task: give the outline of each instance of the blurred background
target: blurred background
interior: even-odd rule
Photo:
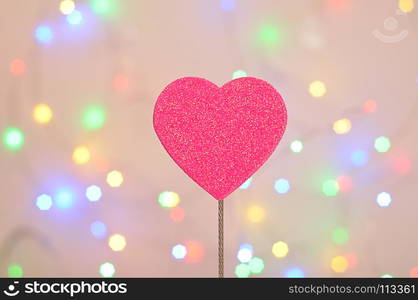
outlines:
[[[0,275],[6,277],[113,277],[217,277],[217,202],[184,174],[170,158],[158,141],[152,125],[153,106],[159,94],[167,84],[183,76],[203,77],[219,85],[242,76],[258,77],[270,82],[282,95],[287,105],[289,120],[287,130],[277,150],[259,171],[225,200],[225,273],[232,277],[418,277],[417,129],[418,97],[418,12],[412,0],[302,0],[288,1],[266,0],[89,0],[16,0],[2,3],[0,14],[1,45],[0,50],[0,191]]]

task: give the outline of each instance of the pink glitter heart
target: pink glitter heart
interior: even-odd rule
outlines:
[[[187,77],[175,81],[168,85],[158,97],[154,110],[154,128],[163,146],[172,158],[186,174],[216,199],[222,200],[235,190],[263,165],[276,148],[284,133],[287,122],[287,114],[285,105],[281,96],[272,86],[263,80],[247,77],[232,80],[220,88],[209,81],[201,78]]]

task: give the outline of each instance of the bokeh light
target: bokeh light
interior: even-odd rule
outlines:
[[[374,144],[374,146],[377,152],[384,153],[388,151],[391,147],[391,143],[389,139],[388,138],[384,136],[379,136],[381,137],[376,138]]]
[[[384,274],[383,274],[379,277],[384,278],[393,278],[393,275],[386,273]]]
[[[123,175],[120,171],[114,170],[112,171],[111,171],[107,174],[106,181],[110,187],[120,187],[124,181],[124,179]]]
[[[265,218],[265,211],[261,206],[257,205],[251,205],[247,210],[247,216],[248,220],[252,223],[261,223]]]
[[[98,239],[102,239],[106,237],[107,235],[107,228],[105,224],[103,222],[99,221],[94,221],[90,226],[90,231],[94,237]]]
[[[106,119],[106,112],[104,108],[102,106],[98,105],[93,105],[95,106],[90,106],[85,109],[83,113],[83,124],[86,129],[91,130],[98,130],[104,126]]]
[[[188,241],[183,244],[186,246],[187,252],[185,259],[187,262],[194,263],[200,262],[203,258],[205,254],[204,248],[202,244],[200,242],[196,241]]]
[[[113,16],[117,8],[117,5],[116,0],[90,0],[90,4],[93,11],[95,13],[100,16],[104,17],[108,17]]]
[[[339,190],[339,186],[337,181],[333,179],[327,179],[329,180],[325,180],[322,185],[322,190],[323,194],[330,197],[335,196],[338,194]]]
[[[40,194],[36,199],[36,206],[41,210],[49,210],[53,204],[52,197],[46,194]]]
[[[355,268],[356,267],[358,263],[358,259],[356,255],[352,254],[349,254],[345,255],[345,257],[348,263],[348,268],[351,269]]]
[[[362,107],[364,112],[368,114],[374,113],[377,109],[377,104],[375,100],[369,99],[364,102]]]
[[[102,191],[100,187],[96,185],[92,185],[88,187],[87,186],[86,192],[86,196],[88,199],[89,200],[93,202],[98,201],[99,201],[102,196]]]
[[[71,207],[74,203],[74,195],[71,190],[67,189],[60,189],[56,194],[54,197],[54,203],[58,208],[63,209],[67,209]]]
[[[39,104],[35,106],[33,112],[33,119],[38,123],[42,124],[46,124],[50,122],[53,116],[52,110],[51,109],[48,105],[44,104]]]
[[[172,251],[172,253],[171,251],[173,257],[178,260],[181,260],[185,258],[187,254],[187,250],[186,246],[185,246],[181,244],[176,244],[178,245],[173,246]]]
[[[250,269],[251,273],[256,274],[261,274],[264,269],[264,262],[261,258],[257,257],[254,257],[249,261],[248,265]]]
[[[401,11],[405,13],[407,13],[411,12],[414,8],[414,0],[398,0],[398,6]]]
[[[289,251],[288,244],[282,241],[277,241],[279,242],[274,243],[272,248],[272,252],[274,256],[278,258],[282,258],[286,257]]]
[[[67,15],[71,13],[75,8],[75,5],[74,1],[70,0],[64,0],[60,2],[59,9],[60,10],[62,14]]]
[[[347,244],[347,243],[349,239],[349,233],[347,229],[343,227],[338,227],[334,229],[332,233],[332,238],[335,244],[340,245],[342,245]]]
[[[81,12],[77,10],[73,10],[70,14],[68,14],[66,18],[67,22],[71,25],[78,25],[82,22],[83,18],[83,16]]]
[[[290,184],[288,180],[283,178],[281,178],[277,180],[276,179],[274,187],[275,189],[278,194],[285,194],[289,192],[290,188]]]
[[[278,46],[282,44],[284,40],[284,34],[283,29],[278,26],[274,24],[267,23],[260,26],[258,36],[261,46],[268,48],[272,48]]]
[[[73,162],[76,164],[81,165],[88,163],[90,159],[91,155],[90,156],[90,151],[87,147],[83,146],[79,146],[75,148],[72,155]]]
[[[183,221],[185,217],[185,212],[183,208],[179,207],[175,207],[170,210],[170,219],[174,222],[178,223]]]
[[[253,178],[254,177],[251,177],[247,179],[239,188],[240,189],[244,189],[244,190],[249,188],[251,185]]]
[[[158,201],[159,205],[163,208],[168,209],[176,207],[180,202],[180,198],[178,194],[174,192],[170,191],[164,191],[159,194]]]
[[[301,278],[305,277],[305,273],[304,272],[301,268],[297,267],[290,267],[285,271],[284,276],[288,278]]]
[[[3,133],[3,142],[4,146],[10,150],[18,150],[24,145],[25,139],[23,132],[19,129],[17,128],[11,127],[6,129]]]
[[[35,37],[39,43],[44,44],[48,44],[52,41],[53,37],[53,33],[50,27],[46,25],[40,25],[36,28],[35,33]]]
[[[119,234],[113,234],[113,235],[109,237],[109,239],[108,244],[111,249],[116,252],[119,252],[125,249],[127,243],[125,238],[123,235]]]
[[[126,91],[129,87],[129,79],[124,75],[119,74],[114,77],[112,81],[112,87],[115,91],[122,92]]]
[[[235,0],[220,0],[221,8],[225,11],[229,12],[234,10],[235,8]]]
[[[23,269],[21,265],[17,264],[12,264],[8,266],[7,270],[7,274],[9,278],[19,278],[23,277]]]
[[[234,274],[235,272],[236,277],[241,278],[247,278],[251,275],[251,271],[249,266],[250,265],[241,263],[237,265],[236,265]]]
[[[116,271],[116,270],[113,264],[109,262],[105,262],[100,265],[99,270],[100,275],[105,278],[109,278],[113,277]]]
[[[333,271],[337,273],[341,273],[345,272],[348,268],[348,263],[347,259],[343,256],[337,256],[331,259],[331,267]]]
[[[312,96],[313,97],[318,98],[322,97],[326,94],[327,90],[326,86],[325,85],[322,81],[317,80],[312,82],[311,82],[309,86],[309,92]]]
[[[336,179],[339,189],[339,191],[343,193],[349,192],[352,188],[353,187],[353,183],[351,177],[347,175],[341,175],[337,177],[337,181]]]
[[[10,62],[9,69],[10,73],[15,76],[20,76],[26,73],[26,68],[27,70],[26,64],[23,60],[19,59],[15,59]]]
[[[390,193],[386,192],[382,192],[377,195],[376,200],[379,206],[382,207],[386,207],[390,205],[392,201],[392,197],[391,197]]]
[[[352,152],[350,156],[350,159],[353,165],[357,167],[361,167],[367,164],[368,160],[368,153],[365,151],[360,149]]]
[[[252,259],[253,255],[253,248],[251,245],[247,244],[244,244],[240,246],[240,247],[237,254],[237,259],[242,263],[247,263]]]
[[[418,266],[414,267],[410,270],[410,277],[414,278],[418,278]]]
[[[396,156],[391,158],[391,165],[395,173],[402,175],[408,174],[411,170],[412,164],[411,166],[411,162],[409,158],[405,156]]]
[[[348,119],[344,118],[334,122],[333,127],[334,132],[337,134],[344,134],[348,133],[351,129],[352,125],[350,120]]]
[[[243,77],[247,77],[247,73],[243,70],[237,70],[233,72],[232,80],[233,79],[241,78]]]
[[[296,139],[291,142],[290,147],[291,151],[295,153],[299,153],[302,152],[304,146],[303,145],[302,141]]]

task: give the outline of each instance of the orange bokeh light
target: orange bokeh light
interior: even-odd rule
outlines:
[[[187,254],[185,258],[186,261],[192,263],[196,263],[200,261],[201,261],[204,256],[204,249],[201,243],[196,241],[188,241],[184,243],[184,244],[187,250]]]
[[[16,59],[10,62],[9,68],[10,72],[15,76],[20,76],[26,73],[26,65],[24,61],[19,59]]]
[[[353,185],[351,177],[347,175],[342,175],[337,177],[337,181],[340,191],[344,193],[349,191],[351,190]]]
[[[348,268],[351,269],[356,267],[358,263],[358,259],[356,255],[352,254],[349,254],[345,255],[346,260],[347,258],[348,264]]]
[[[376,101],[375,101],[371,99],[367,99],[363,104],[363,111],[368,114],[373,113],[377,110],[377,105]]]
[[[115,91],[121,92],[126,91],[129,87],[129,81],[127,77],[123,75],[116,75],[113,80],[112,82],[112,86]]]
[[[183,221],[185,217],[185,213],[183,208],[179,207],[176,207],[170,210],[170,217],[172,221],[178,223]]]

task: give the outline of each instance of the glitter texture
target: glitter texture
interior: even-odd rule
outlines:
[[[172,158],[180,167],[190,177],[217,200],[222,200],[240,186],[260,168],[272,154],[282,137],[286,128],[287,120],[287,114],[285,105],[281,96],[270,84],[262,80],[250,77],[239,78],[231,81],[220,88],[209,81],[201,78],[188,77],[177,80],[168,85],[158,97],[154,110],[154,128],[162,144]]]

